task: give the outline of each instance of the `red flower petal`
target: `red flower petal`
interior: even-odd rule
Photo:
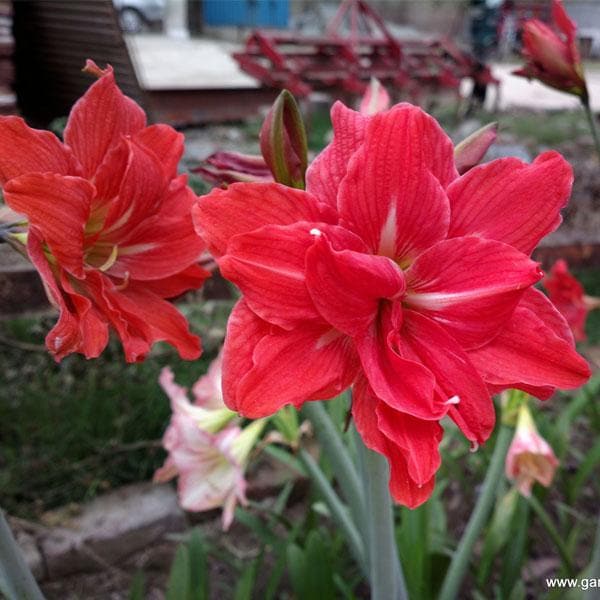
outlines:
[[[155,280],[175,275],[179,272],[198,260],[204,248],[204,244],[195,232],[190,218],[185,220],[158,215],[149,218],[140,224],[127,238],[118,245],[118,258],[108,272],[112,276],[124,277],[128,274],[131,279],[142,280]]]
[[[393,299],[402,296],[406,288],[403,273],[393,261],[385,257],[371,255],[350,250],[335,251],[325,234],[318,236],[306,254],[306,284],[311,297],[319,312],[332,326],[350,336],[363,335],[372,324],[377,316],[381,299]]]
[[[531,165],[514,158],[503,158],[473,168],[451,185],[447,190],[452,212],[449,237],[476,235],[508,243],[528,255],[543,237],[558,227],[562,220],[558,211],[567,203],[571,191],[573,176],[571,166],[557,152],[546,152],[538,157]]]
[[[79,175],[80,168],[75,158],[70,150],[62,144],[56,136],[50,132],[33,129],[28,127],[23,119],[19,117],[9,116],[0,118],[0,185],[4,185],[10,179],[29,173],[55,173],[63,175]]]
[[[401,504],[414,508],[426,501],[430,496],[434,487],[434,477],[423,484],[419,484],[412,479],[409,473],[407,461],[404,454],[404,450],[381,433],[377,417],[376,408],[380,402],[364,377],[359,377],[353,388],[352,412],[356,427],[366,446],[377,452],[386,456],[390,465],[390,491],[394,499]]]
[[[442,404],[457,398],[459,403],[446,405],[450,407],[449,415],[457,424],[469,440],[483,443],[489,436],[495,423],[495,414],[493,405],[485,384],[467,355],[458,344],[443,328],[427,317],[413,311],[404,310],[405,318],[401,332],[393,341],[397,345],[399,354],[406,359],[421,363],[435,376],[435,392]]]
[[[156,155],[133,141],[126,141],[129,153],[127,167],[123,175],[117,196],[111,204],[102,232],[102,238],[107,241],[111,240],[118,244],[121,237],[158,210],[167,192],[168,183],[161,165]]]
[[[333,208],[337,206],[338,187],[347,170],[350,158],[358,149],[364,140],[366,125],[369,119],[361,114],[348,108],[338,100],[331,109],[331,117],[334,134],[333,140],[315,159],[310,165],[306,173],[306,185],[309,192]]]
[[[466,348],[473,348],[486,343],[495,335],[511,316],[525,289],[541,279],[542,273],[535,262],[509,245],[476,237],[465,237],[442,241],[421,254],[406,272],[408,291],[406,298],[407,305],[431,317],[442,325]]]
[[[561,0],[553,0],[552,5],[552,18],[554,22],[565,35],[570,43],[571,42],[576,39],[577,31],[577,27],[574,21],[568,15]]]
[[[324,326],[307,325],[291,331],[286,331],[273,327],[266,333],[265,323],[253,314],[243,302],[239,302],[229,320],[227,338],[225,346],[223,372],[228,374],[224,380],[224,397],[228,406],[249,418],[256,418],[272,414],[286,404],[301,405],[304,401],[330,398],[338,394],[351,384],[358,371],[358,361],[351,342],[348,338]],[[241,357],[231,356],[239,350]]]
[[[337,244],[341,244],[345,247],[364,248],[360,240],[344,229],[326,224],[299,222],[288,226],[268,225],[254,231],[231,238],[227,248],[227,254],[220,259],[219,264],[222,273],[225,277],[239,286],[249,307],[261,318],[286,329],[293,328],[300,322],[306,320],[323,321],[310,296],[305,281],[305,258],[307,249],[314,243],[315,236],[309,232],[315,228],[324,231]]]
[[[113,301],[131,321],[133,314],[150,328],[150,336],[146,339],[150,344],[157,341],[164,341],[176,348],[181,358],[185,360],[194,360],[200,357],[202,351],[199,337],[191,333],[186,319],[172,304],[149,291],[145,286],[132,284],[122,292],[113,293]]]
[[[207,278],[211,277],[211,273],[197,265],[192,265],[175,274],[165,278],[157,280],[150,280],[144,281],[143,288],[162,298],[175,298],[188,291],[199,289],[203,284]]]
[[[116,85],[111,69],[90,87],[83,97],[76,102],[71,111],[64,133],[64,141],[71,148],[82,165],[84,177],[92,178],[110,148],[118,144],[124,136],[133,135],[145,127],[146,119],[144,112],[133,100],[125,96]]]
[[[12,209],[27,216],[32,227],[36,228],[60,265],[75,276],[83,278],[84,238],[84,231],[90,208],[92,198],[95,192],[94,187],[87,181],[81,178],[51,174],[32,173],[10,180],[4,187],[6,202]]]
[[[184,148],[184,135],[167,125],[161,124],[157,124],[145,128],[140,131],[134,136],[134,140],[149,150],[155,153],[163,166],[165,174],[168,178],[172,178],[176,176],[179,163],[183,154]]]
[[[443,187],[456,177],[452,143],[434,120],[419,109],[408,105],[400,105],[389,112],[372,117],[364,143],[351,159],[346,176],[341,183],[338,202],[342,224],[361,236],[371,251],[403,262],[410,261],[423,250],[446,237],[450,216],[449,205]],[[421,146],[416,152],[414,139],[419,139]]]
[[[81,338],[80,348],[76,351],[83,353],[88,359],[98,357],[105,348],[109,338],[107,321],[96,308],[90,299],[81,294],[77,293],[64,270],[61,277],[61,283],[62,287],[68,294],[68,298],[76,310]]]
[[[398,411],[428,420],[439,420],[448,412],[448,406],[443,402],[447,399],[434,395],[435,379],[432,373],[419,362],[404,358],[391,346],[390,339],[394,337],[396,328],[392,327],[388,315],[389,309],[386,309],[380,319],[378,326],[374,326],[361,338],[355,339],[364,372],[376,396]]]
[[[50,300],[60,312],[58,321],[46,337],[46,345],[57,361],[74,352],[80,352],[88,358],[94,358],[98,356],[107,344],[108,334],[106,323],[87,299],[80,295],[75,293],[72,287],[68,284],[68,292],[64,292],[59,285],[44,253],[41,239],[33,228],[28,234],[28,252],[32,262],[40,274]],[[67,279],[63,278],[63,287]]]
[[[429,421],[416,418],[398,411],[383,402],[379,402],[376,407],[376,411],[379,429],[391,442],[402,449],[406,461],[410,479],[419,485],[427,484],[435,474],[441,463],[441,457],[439,451],[439,445],[443,435],[443,430],[437,421]]]
[[[313,221],[336,222],[336,215],[323,204],[319,204],[313,196],[305,192],[274,183],[263,184],[249,183],[237,183],[230,186],[225,190],[213,189],[209,194],[202,196],[192,210],[196,231],[206,242],[211,253],[218,257],[226,253],[228,241],[235,235],[250,232],[265,225],[287,225],[300,221]]]
[[[549,302],[544,310],[540,305],[539,296],[525,295],[501,333],[488,344],[469,353],[469,358],[487,383],[505,388],[515,387],[521,389],[525,386],[542,387],[546,388],[550,386],[566,389],[576,388],[584,384],[590,377],[590,369],[586,361],[576,352],[570,339],[557,335],[556,312]]]

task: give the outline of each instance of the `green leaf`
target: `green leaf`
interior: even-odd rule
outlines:
[[[253,596],[253,592],[259,565],[262,561],[262,555],[255,559],[244,569],[236,586],[234,596],[234,600],[252,600]]]
[[[516,488],[512,488],[499,498],[486,535],[484,541],[483,549],[481,555],[477,577],[478,583],[482,588],[489,577],[494,559],[506,544],[509,538],[510,532],[510,526],[517,504],[519,496]]]
[[[199,529],[195,528],[191,533],[187,546],[189,555],[191,596],[192,600],[208,600],[209,596],[209,581],[207,553],[204,541]]]
[[[287,549],[287,564],[290,577],[291,586],[295,596],[299,600],[308,600],[307,593],[307,581],[306,577],[307,573],[306,564],[306,560],[303,552],[297,544],[290,544]]]
[[[190,558],[187,546],[184,544],[180,544],[177,550],[171,569],[166,591],[166,600],[189,600],[191,596],[191,585],[190,562]]]
[[[517,505],[510,526],[509,536],[512,543],[507,545],[503,556],[503,560],[501,570],[501,585],[502,597],[506,598],[509,596],[514,586],[515,580],[518,579],[525,559],[528,537],[529,513],[529,505],[523,497],[519,496],[517,501]]]
[[[145,586],[145,579],[143,571],[137,571],[133,578],[129,592],[129,600],[144,600],[145,598],[144,590]]]
[[[586,457],[579,466],[575,475],[570,482],[569,490],[571,503],[574,503],[581,490],[582,486],[585,484],[589,477],[598,472],[597,468],[600,463],[600,437],[591,449],[587,453]]]
[[[327,545],[321,533],[317,530],[313,530],[308,534],[306,546],[306,561],[309,567],[308,580],[311,585],[310,595],[309,598],[318,598],[322,600],[334,599],[334,595],[335,586],[333,578],[332,558]]]

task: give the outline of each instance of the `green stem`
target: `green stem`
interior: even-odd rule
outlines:
[[[586,576],[591,579],[600,580],[600,515],[598,521],[595,540],[590,563],[586,571]],[[589,588],[584,595],[584,600],[593,600],[597,598],[598,588]]]
[[[331,418],[328,412],[321,402],[309,402],[304,405],[302,411],[311,421],[320,444],[332,467],[343,494],[344,498],[350,507],[354,521],[360,526],[364,522],[365,508],[365,501],[358,473],[340,433]]]
[[[36,582],[27,565],[7,523],[3,513],[0,508],[0,591],[10,600],[43,600],[44,597],[38,587]]]
[[[535,496],[531,495],[527,500],[536,515],[555,545],[559,553],[568,576],[574,575],[574,568],[567,549],[560,534],[554,526],[550,517],[539,501]]]
[[[581,101],[589,123],[591,132],[593,137],[596,151],[600,158],[600,136],[597,125],[595,117],[590,105],[588,98],[582,98]]]
[[[368,535],[371,594],[371,600],[406,600],[408,596],[398,555],[395,533],[393,509],[389,492],[389,469],[387,461],[383,456],[366,448],[361,439],[358,444],[359,450],[359,460],[363,468],[362,473],[363,483],[366,494],[366,516],[369,520]]]
[[[366,556],[363,543],[359,533],[351,519],[346,506],[342,503],[330,484],[325,475],[309,453],[305,449],[300,449],[298,457],[329,508],[335,521],[341,529],[347,541],[353,556],[365,576],[367,575],[366,560]]]
[[[501,424],[489,467],[478,499],[445,577],[438,600],[455,600],[458,596],[461,584],[469,565],[474,546],[488,518],[494,502],[498,486],[502,479],[502,472],[506,455],[513,435],[513,428],[507,425]]]

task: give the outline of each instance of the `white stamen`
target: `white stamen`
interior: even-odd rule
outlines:
[[[479,444],[477,442],[473,442],[472,440],[470,450],[471,454],[472,453],[476,452],[479,448]]]
[[[312,228],[309,233],[314,236],[319,237],[323,234],[322,233],[318,228]]]
[[[447,400],[446,399],[445,404],[450,405],[458,405],[460,401],[460,397],[458,395],[454,395]]]

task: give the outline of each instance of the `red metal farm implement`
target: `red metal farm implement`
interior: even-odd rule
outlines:
[[[376,77],[391,90],[400,90],[415,100],[423,91],[451,90],[458,94],[461,80],[466,77],[482,84],[497,84],[488,69],[447,39],[440,38],[427,40],[401,40],[392,35],[380,16],[363,0],[344,0],[326,29],[325,35],[309,37],[298,34],[256,30],[248,38],[244,51],[235,53],[234,57],[245,72],[271,87],[286,88],[299,97],[305,97],[313,91],[333,91],[351,94],[362,94],[371,77]]]

